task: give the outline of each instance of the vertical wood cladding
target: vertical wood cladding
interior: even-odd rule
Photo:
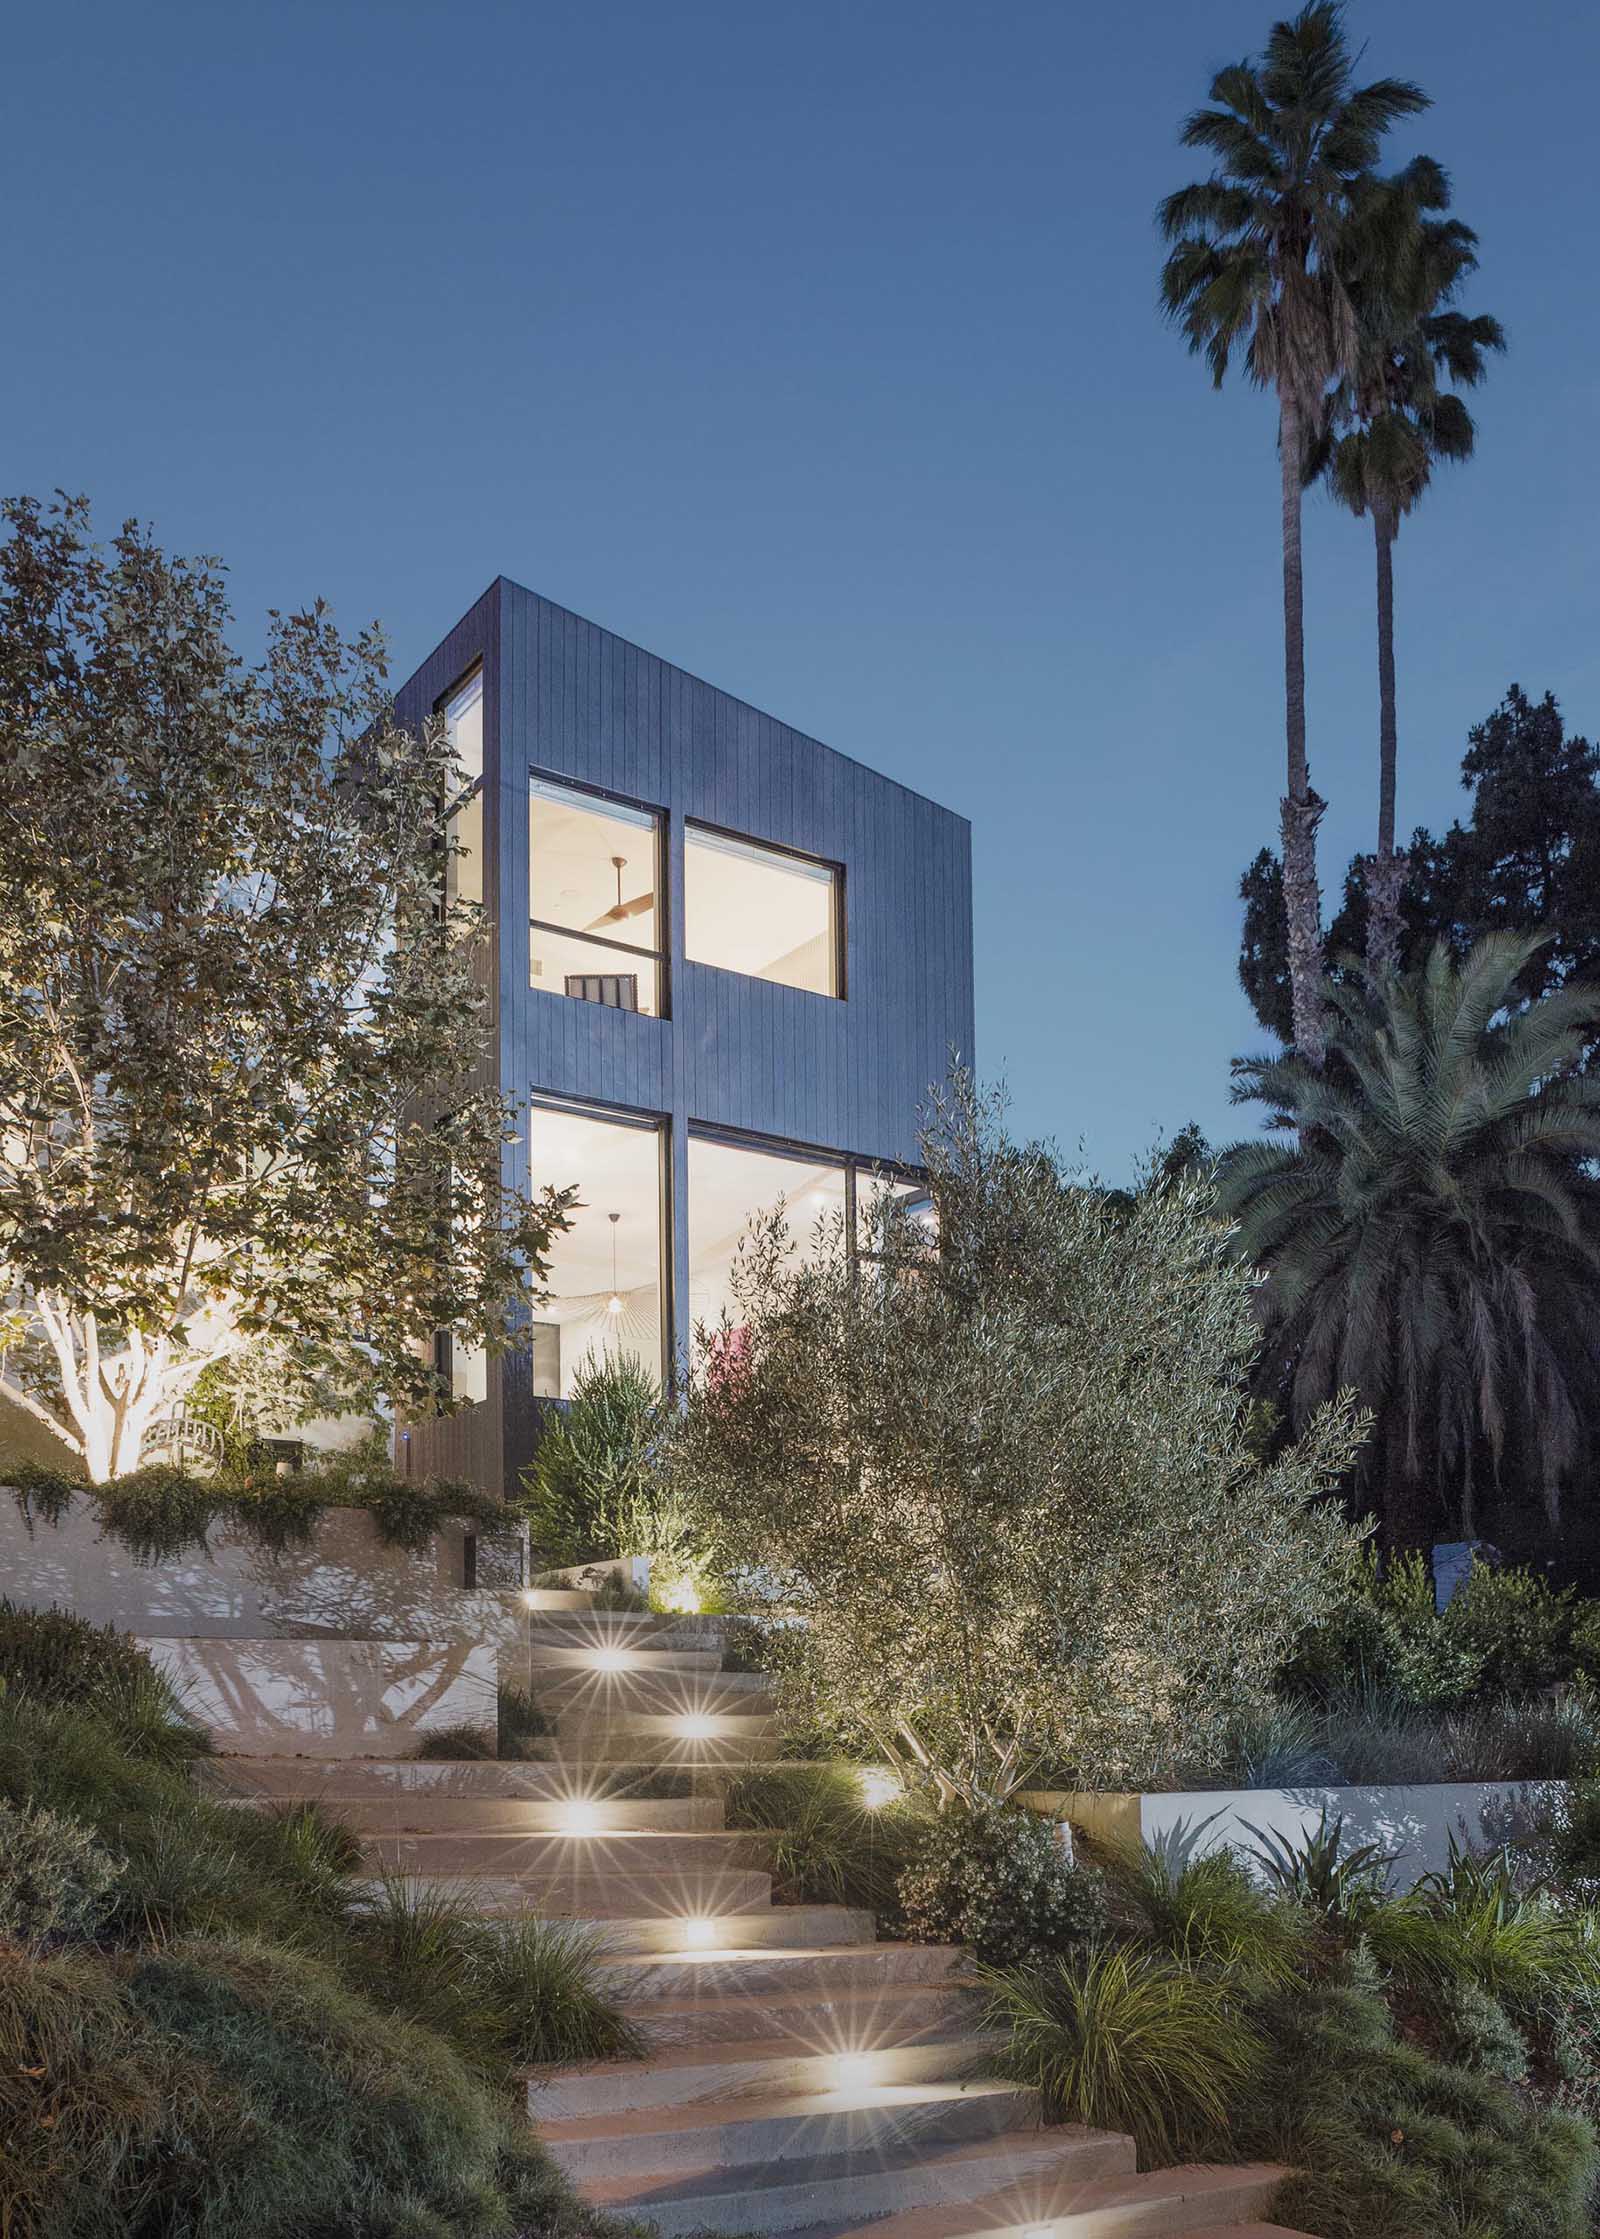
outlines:
[[[401,720],[419,722],[477,658],[485,667],[486,836],[498,928],[499,1083],[521,1104],[533,1091],[570,1096],[671,1117],[679,1171],[685,1122],[716,1124],[866,1158],[914,1161],[918,1110],[956,1052],[970,1063],[974,1049],[970,829],[965,819],[503,577],[497,580],[397,695]],[[531,988],[528,975],[528,780],[535,769],[666,811],[669,1018],[639,1016]],[[684,821],[698,821],[843,865],[846,998],[834,999],[684,960]],[[499,1483],[506,1416],[526,1411],[492,1363],[490,1405],[414,1432],[414,1466],[484,1475],[485,1464],[462,1425],[493,1414],[497,1452],[485,1481]]]

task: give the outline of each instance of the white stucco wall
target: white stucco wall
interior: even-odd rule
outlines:
[[[210,1731],[220,1752],[249,1756],[406,1757],[429,1730],[462,1725],[492,1730],[496,1721],[497,1653],[492,1645],[360,1640],[235,1640],[146,1638],[141,1643],[175,1684],[187,1713]]]
[[[275,1556],[238,1529],[214,1530],[209,1555],[194,1551],[142,1566],[119,1540],[101,1535],[92,1504],[74,1500],[59,1526],[24,1522],[11,1490],[0,1486],[0,1592],[22,1607],[67,1607],[93,1621],[151,1637],[207,1639],[351,1637],[413,1641],[426,1638],[511,1639],[525,1620],[518,1596],[463,1589],[463,1530],[449,1526],[417,1554],[382,1543],[364,1511],[330,1508],[317,1525],[312,1546]]]

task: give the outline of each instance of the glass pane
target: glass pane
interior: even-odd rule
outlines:
[[[484,901],[483,854],[483,677],[479,668],[447,697],[441,710],[448,735],[461,762],[463,780],[480,787],[456,814],[456,837],[465,851],[452,862],[452,892],[460,900],[480,904]]]
[[[654,1376],[663,1373],[662,1206],[662,1154],[660,1129],[611,1121],[593,1115],[534,1106],[529,1118],[531,1178],[535,1187],[575,1185],[579,1193],[570,1230],[555,1239],[551,1252],[550,1299],[536,1313],[534,1360],[536,1396],[569,1398],[582,1365],[627,1355],[641,1359]]]
[[[686,955],[692,960],[829,996],[838,995],[837,871],[750,843],[692,829],[686,835],[685,881]]]
[[[741,1315],[730,1281],[740,1239],[753,1215],[771,1210],[782,1198],[796,1254],[809,1259],[831,1235],[834,1217],[843,1217],[847,1198],[843,1168],[808,1163],[800,1159],[691,1137],[688,1146],[689,1303],[691,1324],[717,1325],[725,1307],[736,1325]]]
[[[542,780],[534,780],[530,808],[530,917],[578,933],[592,933],[646,950],[658,950],[658,819],[650,812],[602,802]]]
[[[931,1237],[937,1235],[937,1214],[926,1184],[875,1175],[869,1170],[859,1170],[857,1178],[857,1250],[866,1254],[880,1249],[881,1207],[887,1199],[905,1204],[916,1224]]]
[[[458,1336],[453,1336],[451,1348],[451,1388],[454,1399],[471,1404],[483,1403],[487,1396],[487,1354],[483,1348]]]
[[[534,925],[530,930],[530,985],[547,992],[578,997],[646,1015],[659,1016],[659,967],[655,958]]]

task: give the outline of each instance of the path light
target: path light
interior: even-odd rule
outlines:
[[[600,1812],[595,1804],[581,1800],[574,1800],[564,1805],[559,1832],[571,1836],[589,1836],[599,1832],[601,1821]]]
[[[892,1772],[881,1768],[863,1768],[858,1776],[863,1807],[871,1811],[883,1809],[901,1800],[903,1793],[902,1784]]]
[[[685,1946],[690,1949],[711,1949],[718,1940],[717,1922],[707,1917],[693,1917],[683,1921],[683,1934]]]
[[[604,1673],[618,1673],[629,1669],[629,1659],[626,1651],[607,1647],[592,1652],[591,1660],[594,1670]]]
[[[660,1604],[665,1612],[677,1614],[699,1614],[701,1609],[700,1595],[691,1580],[681,1579],[675,1581],[663,1591]]]
[[[848,2090],[863,2087],[874,2080],[875,2062],[870,2054],[855,2052],[837,2055],[832,2062],[833,2079],[837,2088]]]
[[[716,1723],[712,1717],[703,1713],[691,1713],[681,1717],[678,1722],[679,1733],[684,1739],[701,1740],[710,1738],[716,1733]]]

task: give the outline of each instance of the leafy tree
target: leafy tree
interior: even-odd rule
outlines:
[[[1243,1387],[1257,1343],[1249,1278],[1212,1211],[1209,1185],[1179,1172],[1120,1204],[1068,1177],[1050,1148],[1008,1141],[999,1104],[961,1081],[934,1105],[923,1146],[938,1234],[892,1198],[872,1208],[865,1252],[851,1254],[841,1220],[802,1263],[780,1212],[748,1235],[734,1277],[742,1328],[700,1333],[699,1360],[665,1465],[750,1607],[774,1600],[805,1623],[776,1629],[790,1707],[974,1809],[1044,1778],[1136,1780],[1182,1735],[1187,1743],[1261,1692],[1312,1614],[1339,1592],[1348,1541],[1334,1508],[1315,1502],[1349,1466],[1357,1433],[1347,1402],[1323,1408],[1299,1446],[1264,1463],[1245,1446]]]
[[[1407,866],[1394,846],[1397,739],[1394,640],[1393,549],[1401,521],[1425,495],[1435,463],[1471,458],[1475,424],[1460,397],[1440,381],[1473,387],[1483,376],[1487,351],[1504,348],[1504,333],[1493,317],[1470,317],[1451,307],[1462,280],[1476,268],[1476,235],[1459,221],[1434,215],[1448,206],[1449,184],[1432,159],[1421,158],[1369,192],[1370,213],[1356,228],[1357,248],[1350,293],[1357,313],[1357,348],[1331,403],[1329,431],[1310,459],[1338,501],[1359,517],[1371,516],[1375,542],[1380,706],[1380,764],[1377,850],[1366,870],[1369,910],[1366,956],[1375,969],[1392,969],[1400,959],[1400,894]],[[1363,260],[1360,237],[1371,231],[1373,252]]]
[[[1427,97],[1410,82],[1386,79],[1355,87],[1352,58],[1337,0],[1311,0],[1293,19],[1274,23],[1261,59],[1229,65],[1211,81],[1210,104],[1187,119],[1181,141],[1214,157],[1213,176],[1168,195],[1157,216],[1171,247],[1160,278],[1163,307],[1221,386],[1236,350],[1242,350],[1247,376],[1277,398],[1284,598],[1287,777],[1281,820],[1295,1045],[1313,1066],[1322,1056],[1322,944],[1315,833],[1325,805],[1310,784],[1306,740],[1301,543],[1302,483],[1329,386],[1354,370],[1359,346],[1358,320],[1348,283],[1351,238],[1358,202],[1364,211],[1364,251],[1372,255],[1379,211],[1363,198],[1387,130],[1427,106]]]
[[[1534,702],[1514,683],[1497,709],[1470,731],[1461,784],[1473,796],[1469,817],[1437,837],[1420,826],[1409,843],[1401,902],[1401,961],[1409,970],[1421,966],[1435,942],[1443,939],[1459,959],[1490,930],[1528,930],[1544,935],[1517,976],[1516,999],[1525,1002],[1577,976],[1600,976],[1600,752],[1585,737],[1568,733],[1553,695]],[[1293,1036],[1280,864],[1277,858],[1263,849],[1240,882],[1244,914],[1239,977],[1262,1026],[1286,1042]],[[1368,858],[1357,856],[1348,868],[1342,908],[1329,933],[1333,977],[1354,969],[1368,944]]]
[[[1554,1518],[1565,1486],[1592,1460],[1600,1381],[1594,1319],[1600,1278],[1600,1081],[1572,1069],[1600,1022],[1600,989],[1575,984],[1514,1009],[1537,936],[1489,934],[1458,964],[1441,942],[1420,972],[1363,980],[1352,973],[1329,989],[1334,1025],[1324,1070],[1295,1055],[1240,1061],[1236,1095],[1263,1103],[1294,1141],[1247,1141],[1223,1155],[1221,1205],[1239,1224],[1243,1249],[1268,1277],[1260,1300],[1267,1339],[1256,1374],[1257,1392],[1281,1404],[1292,1429],[1314,1425],[1332,1393],[1352,1385],[1375,1417],[1375,1434],[1356,1476],[1361,1504],[1375,1503],[1390,1546],[1425,1546],[1440,1528],[1472,1537],[1486,1489],[1528,1493]]]
[[[0,1332],[0,1391],[63,1439],[98,1480],[135,1469],[144,1432],[212,1364],[260,1340],[292,1340],[328,1375],[417,1407],[438,1399],[427,1339],[440,1326],[494,1346],[534,1296],[564,1201],[522,1198],[501,1180],[510,1111],[480,1080],[486,1028],[472,970],[478,913],[440,900],[461,773],[441,729],[407,736],[390,721],[377,636],[343,640],[323,606],[271,620],[265,659],[249,668],[228,645],[229,610],[218,563],[170,558],[133,522],[103,551],[92,544],[86,502],[9,501],[0,560],[0,1266],[9,1301]]]

